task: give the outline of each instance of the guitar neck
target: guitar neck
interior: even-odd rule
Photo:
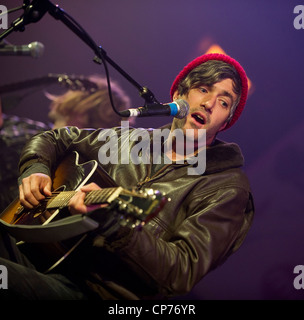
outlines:
[[[21,89],[25,89],[30,88],[37,85],[41,86],[42,85],[46,85],[58,82],[58,77],[50,76],[44,76],[46,77],[42,77],[14,83],[8,84],[1,86],[0,87],[0,93],[6,93],[19,90]]]
[[[119,187],[115,188],[106,188],[92,191],[88,192],[85,198],[85,203],[86,205],[106,203],[110,203],[119,196],[123,189],[124,188]],[[58,193],[56,192],[53,193],[51,198],[48,202],[47,209],[53,209],[67,207],[70,200],[78,191],[63,191]]]

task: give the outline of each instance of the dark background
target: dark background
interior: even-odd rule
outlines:
[[[184,65],[197,56],[202,54],[214,43],[220,45],[226,53],[238,60],[244,67],[253,85],[246,107],[240,119],[231,129],[218,136],[224,140],[237,142],[242,148],[246,162],[245,169],[251,181],[256,205],[256,217],[252,228],[243,246],[222,266],[205,277],[186,298],[197,299],[302,299],[304,289],[296,290],[293,285],[295,265],[304,265],[303,243],[304,213],[302,201],[304,188],[304,149],[303,145],[304,125],[304,107],[303,103],[304,85],[304,29],[296,30],[293,23],[296,16],[293,12],[299,1],[225,0],[156,0],[152,1],[130,0],[85,0],[55,2],[74,18],[107,53],[117,64],[142,86],[147,86],[161,102],[170,102],[169,90],[174,78]],[[45,76],[49,73],[63,73],[81,75],[104,74],[104,68],[92,61],[95,53],[61,22],[47,14],[38,22],[27,25],[24,32],[14,32],[5,39],[17,45],[38,41],[44,43],[45,51],[41,58],[1,56],[0,61],[0,86],[11,83]],[[46,122],[49,102],[44,95],[44,91],[56,93],[63,89],[56,84],[13,93],[14,98],[25,95],[19,104],[6,112]],[[119,82],[131,98],[133,107],[141,106],[144,102],[136,88],[109,65],[110,77]],[[155,127],[171,121],[169,117],[137,119],[136,126]],[[22,5],[23,1],[11,0],[1,0],[0,4],[5,5],[10,9]],[[9,15],[9,22],[20,16],[22,11]]]

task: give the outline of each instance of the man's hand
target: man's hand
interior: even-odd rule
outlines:
[[[23,206],[31,209],[39,204],[39,202],[47,197],[52,195],[51,190],[52,182],[50,177],[44,174],[40,173],[35,173],[26,178],[23,179],[21,184],[19,187],[19,192],[20,202]]]
[[[83,186],[73,197],[69,202],[69,210],[71,214],[84,214],[97,208],[107,206],[107,204],[102,204],[86,206],[84,202],[86,194],[87,193],[94,190],[98,190],[101,189],[98,185],[94,183],[90,183],[90,184]]]
[[[19,191],[20,203],[25,207],[31,209],[39,204],[39,202],[47,197],[52,195],[51,190],[52,182],[50,177],[44,174],[40,173],[35,173],[26,178],[22,179],[22,183],[19,187]],[[69,202],[69,209],[72,214],[84,214],[99,207],[107,206],[107,204],[87,206],[83,203],[87,192],[94,190],[102,189],[95,183],[91,183],[87,185],[82,187],[73,197]]]

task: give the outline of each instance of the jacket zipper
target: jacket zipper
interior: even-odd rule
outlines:
[[[171,164],[168,164],[164,166],[159,170],[151,177],[148,176],[152,173],[151,172],[151,168],[150,171],[149,175],[142,181],[137,183],[137,188],[138,190],[142,188],[145,183],[150,182],[154,179],[160,174],[166,170]]]

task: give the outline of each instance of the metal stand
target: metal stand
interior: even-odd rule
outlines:
[[[23,8],[24,14],[13,22],[10,28],[3,32],[0,36],[0,41],[12,32],[17,31],[23,32],[27,24],[38,22],[45,14],[47,12],[57,20],[59,20],[63,23],[84,42],[93,50],[96,56],[94,57],[93,61],[99,64],[103,64],[106,70],[109,88],[110,88],[110,84],[106,62],[107,62],[113,67],[133,85],[138,89],[140,95],[145,101],[145,106],[148,105],[159,104],[151,91],[146,87],[144,87],[139,84],[110,58],[108,56],[106,52],[102,47],[97,45],[87,33],[76,21],[57,5],[55,5],[48,0],[33,0],[30,4],[30,0],[24,0]],[[113,108],[115,112],[121,115],[115,108]]]

